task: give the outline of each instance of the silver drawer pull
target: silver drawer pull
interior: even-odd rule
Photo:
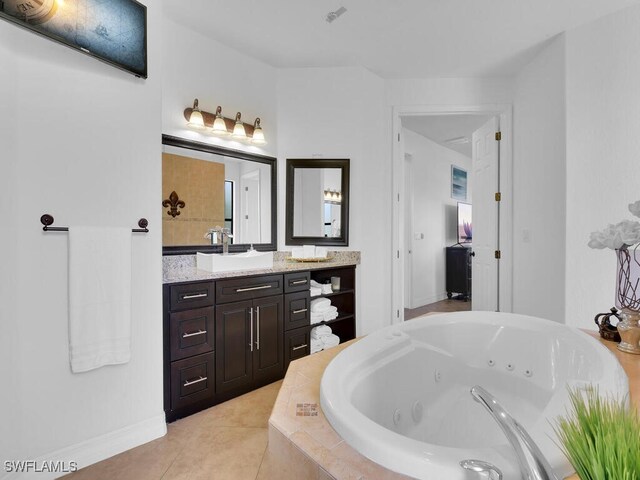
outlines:
[[[260,290],[264,289],[268,289],[272,288],[272,285],[262,285],[262,286],[243,288],[239,288],[235,290],[237,293],[244,292]]]
[[[183,338],[187,338],[197,336],[206,334],[208,332],[205,330],[199,330],[198,332],[188,333],[183,334]]]
[[[306,308],[302,309],[292,311],[293,314],[303,313],[308,311],[308,309]]]
[[[208,294],[206,293],[199,293],[201,294],[186,295],[182,296],[183,301],[184,300],[188,299],[203,298],[208,296]]]
[[[207,380],[208,378],[209,377],[205,377],[199,376],[201,377],[197,380],[191,381],[186,381],[183,386],[183,387],[187,387],[195,384],[200,383]]]
[[[291,285],[296,285],[303,284],[307,283],[307,280],[305,279],[303,280],[302,280],[290,282]]]
[[[302,349],[307,347],[308,345],[306,344],[305,344],[292,348],[292,351],[294,351]]]

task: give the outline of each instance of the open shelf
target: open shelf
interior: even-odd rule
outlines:
[[[313,296],[310,297],[312,302],[314,299],[321,298],[328,298],[340,295],[348,294],[352,294],[356,291],[353,289],[344,289],[346,290],[342,290],[335,292],[330,293],[332,294],[324,294]]]

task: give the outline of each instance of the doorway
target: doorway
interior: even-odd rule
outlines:
[[[451,311],[469,309],[472,303],[474,310],[511,310],[511,201],[511,109],[509,105],[453,107],[414,107],[394,108],[394,138],[393,279],[393,316],[395,323],[429,311]],[[473,247],[473,262],[475,291],[469,302],[447,305],[446,274],[446,246],[460,248]],[[473,244],[456,245],[461,239],[458,233],[458,202],[474,204],[474,219]],[[438,178],[421,177],[425,151],[439,152],[436,156],[448,157],[446,161],[425,171]],[[467,199],[453,190],[458,188],[451,178],[461,171],[467,179]],[[422,138],[431,148],[417,152],[415,138],[421,125],[429,130]],[[441,200],[429,207],[425,200],[429,187],[439,192]],[[464,135],[453,135],[450,126],[456,123],[466,125]],[[461,156],[456,157],[456,150],[466,150],[467,161]],[[480,178],[477,192],[472,192],[475,177]],[[500,182],[501,202],[496,200],[498,182]],[[497,179],[493,184],[484,181],[492,175]],[[471,163],[471,157],[474,150],[478,161]],[[495,136],[500,130],[503,137],[498,141]],[[425,261],[425,255],[430,256],[430,267]],[[489,133],[494,143],[488,143]],[[426,289],[425,284],[436,285]],[[481,253],[475,251],[478,245]]]

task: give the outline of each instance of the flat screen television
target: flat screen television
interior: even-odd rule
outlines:
[[[457,207],[457,240],[459,244],[472,243],[472,205],[468,203],[458,202]]]
[[[131,73],[138,77],[147,78],[147,7],[135,0],[4,0],[0,0],[0,18],[8,21]]]

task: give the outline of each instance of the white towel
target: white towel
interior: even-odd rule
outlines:
[[[333,293],[332,287],[330,283],[322,285],[321,290],[322,294],[329,294]]]
[[[314,339],[312,338],[311,340],[310,353],[313,354],[323,350],[324,346],[322,341],[319,339]]]
[[[325,321],[325,315],[322,313],[314,313],[312,312],[310,316],[310,324],[317,324],[322,322]]]
[[[322,294],[322,292],[321,288],[311,287],[310,290],[310,296],[313,297],[318,296]]]
[[[329,299],[325,298],[319,298],[321,299],[316,299],[312,301],[311,300],[310,307],[311,312],[316,313],[324,312],[328,310],[329,309],[331,305],[331,301]]]
[[[71,368],[74,373],[85,372],[105,365],[126,363],[130,360],[131,314],[131,228],[69,227],[69,349]]]
[[[330,335],[322,337],[323,349],[331,348],[336,346],[340,344],[340,339],[337,335],[333,334]]]
[[[302,246],[303,252],[303,258],[307,258],[308,259],[316,257],[315,256],[316,245],[304,245]]]
[[[321,284],[316,281],[312,279],[310,281],[310,286],[313,287],[318,288],[322,288],[322,284]]]
[[[326,258],[328,253],[328,249],[324,247],[316,247],[315,250],[315,258]]]
[[[293,247],[291,253],[291,257],[296,258],[304,258],[304,251],[302,247]]]
[[[313,328],[310,335],[312,339],[320,339],[325,336],[328,336],[332,334],[332,331],[330,327],[326,325],[321,325]]]
[[[331,307],[335,309],[336,310],[330,310],[326,312],[323,313],[323,321],[327,322],[336,319],[339,315],[337,310],[335,307]]]

